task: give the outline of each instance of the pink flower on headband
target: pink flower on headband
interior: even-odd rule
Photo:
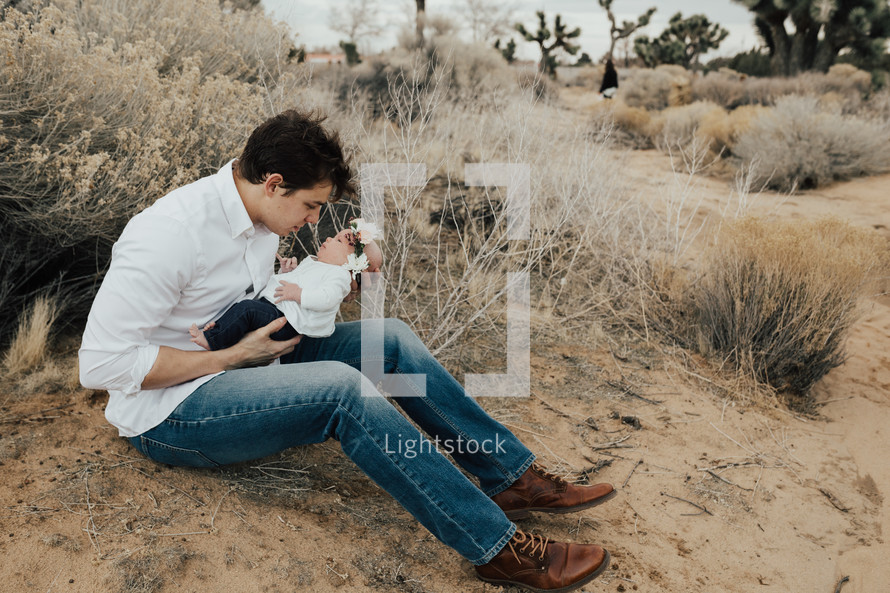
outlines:
[[[357,239],[363,246],[375,240],[382,238],[382,234],[378,227],[373,223],[367,222],[360,218],[355,218],[349,223]]]

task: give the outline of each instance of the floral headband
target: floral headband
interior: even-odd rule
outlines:
[[[351,272],[353,278],[357,278],[364,270],[368,269],[370,263],[367,256],[363,251],[365,245],[377,239],[382,238],[382,234],[378,228],[374,223],[367,222],[360,218],[352,218],[349,223],[354,239],[355,253],[347,255],[347,262],[342,266]]]

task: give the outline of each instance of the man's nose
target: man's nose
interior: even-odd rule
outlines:
[[[311,224],[315,224],[318,222],[319,218],[319,213],[312,212],[306,217],[305,221]]]

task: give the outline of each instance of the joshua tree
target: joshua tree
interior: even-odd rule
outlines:
[[[698,66],[700,56],[711,49],[716,49],[729,33],[718,24],[711,23],[704,14],[693,15],[685,20],[679,11],[670,19],[668,27],[656,38],[651,40],[646,36],[636,37],[634,46],[635,51],[648,67],[663,63],[679,64],[687,68],[694,68]]]
[[[569,40],[579,37],[581,31],[579,27],[570,31],[566,31],[566,27],[558,13],[555,17],[552,34],[547,27],[545,13],[541,11],[536,11],[539,21],[538,30],[532,35],[521,23],[517,23],[515,28],[526,40],[535,42],[539,45],[542,56],[539,65],[541,72],[547,74],[552,78],[556,77],[557,58],[553,53],[561,48],[569,54],[574,55],[579,50],[581,46],[571,44]],[[546,41],[552,37],[553,41],[547,45]]]
[[[619,26],[612,10],[613,0],[598,0],[599,5],[606,11],[611,24],[610,29],[610,46],[608,54],[608,59],[613,59],[613,55],[616,44],[619,40],[628,38],[637,30],[648,25],[649,22],[657,7],[650,7],[645,14],[639,16],[636,22],[626,20]]]
[[[754,24],[770,52],[773,75],[793,75],[806,70],[826,71],[835,62],[841,50],[848,50],[862,58],[869,59],[884,52],[884,46],[890,34],[890,7],[887,0],[732,0],[745,6],[755,15]]]
[[[494,44],[494,48],[500,52],[508,64],[512,64],[516,59],[515,53],[517,45],[513,39],[509,39],[507,43],[503,46],[501,44],[501,39],[497,39]]]

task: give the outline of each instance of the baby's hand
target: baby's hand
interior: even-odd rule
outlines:
[[[279,273],[287,273],[297,268],[298,262],[296,257],[285,258],[281,257],[280,255],[276,253],[276,257],[279,263]]]
[[[294,301],[300,304],[301,300],[302,289],[298,284],[292,283],[283,280],[279,280],[279,285],[275,290],[274,294],[276,304],[284,300]]]

